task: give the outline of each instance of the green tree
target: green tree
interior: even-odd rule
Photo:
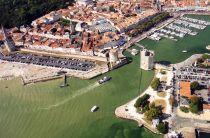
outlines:
[[[199,90],[200,88],[200,84],[196,81],[195,81],[191,83],[190,86],[191,90],[196,91],[194,90]]]
[[[154,106],[150,106],[150,109],[149,110],[145,112],[145,117],[150,121],[151,121],[156,118],[159,118],[162,114],[162,109],[160,107]]]
[[[1,24],[8,28],[10,27],[19,26],[25,24],[29,24],[34,20],[43,15],[52,11],[67,7],[75,1],[73,0],[61,0],[63,1],[55,0],[0,0],[0,20]]]
[[[146,94],[141,97],[139,97],[134,105],[136,107],[144,107],[142,106],[146,105],[146,102],[147,104],[149,97],[150,99],[150,95]]]
[[[202,111],[202,104],[200,98],[195,95],[193,95],[190,99],[190,103],[189,108],[191,112],[196,114],[200,111]]]
[[[149,104],[147,104],[143,107],[142,112],[143,113],[144,113],[150,109]]]

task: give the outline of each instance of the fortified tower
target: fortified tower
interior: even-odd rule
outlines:
[[[140,57],[141,55],[140,60],[140,68],[146,70],[152,70],[154,67],[154,51],[146,50],[148,49],[143,49],[141,52]]]
[[[119,50],[115,49],[112,48],[109,53],[109,57],[110,67],[113,68],[113,67],[116,63],[118,60],[118,51]]]

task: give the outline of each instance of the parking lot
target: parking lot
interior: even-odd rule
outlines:
[[[95,63],[90,61],[85,61],[77,59],[64,58],[52,57],[48,56],[44,56],[29,54],[18,53],[14,53],[7,56],[2,56],[4,55],[0,54],[0,59],[13,62],[18,62],[30,64],[34,64],[38,65],[54,67],[61,68],[65,68],[75,70],[83,71],[87,71],[95,67]]]

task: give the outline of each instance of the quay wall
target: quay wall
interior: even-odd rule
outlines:
[[[176,69],[179,69],[184,66],[192,65],[198,58],[202,57],[203,54],[197,54],[193,55],[184,61],[176,64],[172,64],[170,65]]]

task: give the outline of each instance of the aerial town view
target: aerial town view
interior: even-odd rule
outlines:
[[[111,138],[210,138],[210,0],[59,0],[48,1],[44,0],[1,0],[0,5],[0,138]]]

